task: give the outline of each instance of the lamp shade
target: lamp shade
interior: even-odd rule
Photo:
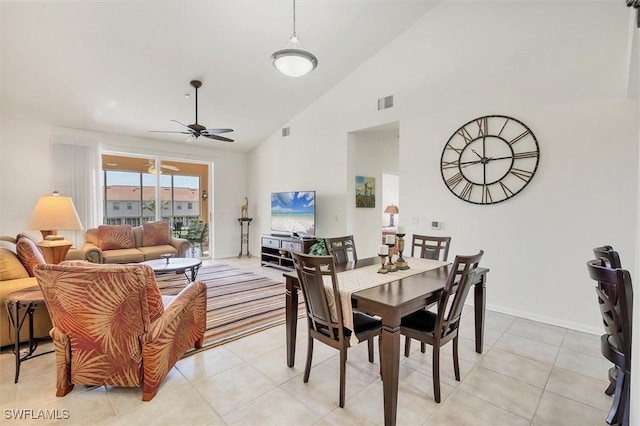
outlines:
[[[72,200],[70,197],[59,196],[55,191],[53,195],[40,197],[35,207],[31,217],[27,225],[27,229],[36,229],[42,232],[43,236],[55,234],[57,230],[82,230],[83,228]]]
[[[387,206],[384,211],[384,213],[394,214],[398,214],[399,212],[399,211],[398,207],[392,204],[392,205]]]

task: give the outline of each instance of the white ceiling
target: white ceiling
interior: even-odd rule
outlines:
[[[284,46],[292,33],[292,1],[275,0],[233,1],[88,1],[66,2],[0,2],[1,108],[53,125],[166,140],[184,143],[185,135],[151,134],[147,130],[181,130],[171,119],[190,125],[195,121],[193,88],[188,84],[191,79],[201,79],[204,85],[199,91],[199,123],[209,128],[230,127],[236,131],[226,135],[236,140],[234,145],[202,138],[195,143],[247,152],[272,134],[411,25],[437,4],[437,0],[300,0],[296,2],[297,34],[304,46],[318,57],[319,65],[310,75],[296,79],[283,76],[270,64],[270,54]]]

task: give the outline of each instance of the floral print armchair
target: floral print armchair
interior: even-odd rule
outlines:
[[[43,264],[35,267],[35,275],[42,290],[53,325],[50,334],[54,341],[57,369],[57,396],[66,396],[73,388],[74,384],[138,387],[142,384],[143,401],[151,401],[169,371],[188,349],[201,347],[206,323],[206,283],[192,282],[176,296],[161,296],[152,269],[145,265],[95,265],[84,262],[71,261],[57,265]]]

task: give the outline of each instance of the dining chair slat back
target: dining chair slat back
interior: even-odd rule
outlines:
[[[415,250],[417,247],[419,257],[427,259],[439,260],[446,261],[448,258],[449,249],[451,240],[451,237],[443,237],[414,234],[412,239],[411,254],[412,257],[416,257]]]
[[[333,256],[336,264],[346,263],[353,261],[357,261],[357,254],[353,235],[348,235],[348,236],[325,238],[325,244],[329,255]]]

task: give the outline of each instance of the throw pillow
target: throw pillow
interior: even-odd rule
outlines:
[[[102,250],[125,249],[135,248],[135,243],[132,225],[102,225],[98,227],[98,247]]]
[[[171,242],[170,231],[168,222],[160,221],[156,222],[143,222],[143,238],[142,245],[146,247],[152,246],[165,245],[169,245]]]
[[[36,265],[46,263],[43,254],[34,242],[30,238],[22,237],[16,242],[16,249],[17,255],[27,271],[30,277],[34,277],[33,270]]]
[[[28,278],[29,274],[15,253],[9,249],[0,246],[0,281],[6,281],[16,279]]]

